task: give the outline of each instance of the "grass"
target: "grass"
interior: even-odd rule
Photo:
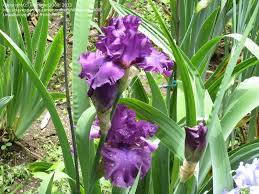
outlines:
[[[31,181],[32,177],[31,173],[29,171],[26,167],[25,165],[21,165],[12,167],[8,165],[1,165],[0,168],[0,193],[10,193],[15,191],[24,186],[21,183],[21,182],[26,181]]]

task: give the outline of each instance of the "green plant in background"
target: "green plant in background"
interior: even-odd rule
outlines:
[[[14,78],[19,78],[18,82],[10,78],[11,83],[16,87],[7,88],[13,93],[17,100],[13,98],[11,106],[14,109],[7,108],[7,117],[13,111],[21,117],[16,118],[15,115],[11,114],[11,118],[7,119],[7,123],[14,125],[11,121],[13,119],[17,120],[15,123],[18,127],[23,127],[30,124],[45,108],[47,108],[52,118],[62,150],[66,172],[72,179],[69,181],[72,191],[76,184],[71,180],[75,180],[75,168],[72,157],[69,143],[65,131],[54,104],[54,100],[57,96],[60,97],[60,94],[54,93],[49,93],[46,88],[47,85],[57,65],[63,50],[63,44],[61,44],[63,37],[63,31],[61,30],[57,33],[56,37],[45,59],[46,44],[46,40],[48,29],[48,14],[45,13],[40,16],[38,25],[31,38],[28,29],[28,24],[25,16],[20,18],[22,22],[24,30],[26,45],[22,40],[21,31],[17,21],[17,17],[12,15],[9,21],[5,22],[6,26],[1,26],[0,34],[2,47],[7,52],[7,48],[11,48],[12,53],[8,58],[13,58],[12,65],[6,65],[6,60],[1,60],[1,68],[7,68],[10,74],[15,73]],[[35,49],[36,49],[35,57],[28,52],[28,56],[24,53],[32,48],[34,53]],[[43,4],[47,7],[50,2],[45,0]],[[17,130],[21,133],[28,128],[20,128],[24,130]],[[18,122],[23,120],[22,125],[17,125]],[[6,87],[5,83],[1,83],[1,87]],[[10,33],[9,37],[3,30]],[[4,20],[3,14],[1,14],[1,20]],[[24,114],[22,115],[18,114],[20,110]],[[18,109],[13,105],[16,103]],[[16,36],[12,33],[17,33],[17,36]],[[4,1],[0,1],[3,5]],[[4,56],[5,52],[0,56]],[[14,92],[13,89],[17,89]]]
[[[30,32],[26,15],[29,8],[21,9],[21,7],[14,7],[15,3],[20,6],[23,1],[8,1],[8,2],[1,0],[0,5],[0,18],[1,22],[0,29],[8,34],[12,39],[27,55],[34,65],[32,65],[44,85],[47,86],[58,64],[62,54],[63,49],[62,40],[62,30],[59,30],[51,44],[47,44],[49,17],[46,13],[49,9],[47,9],[48,5],[52,3],[48,1],[44,1],[45,10],[43,12],[39,17],[38,23],[33,32]],[[0,97],[7,96],[5,95],[13,96],[12,100],[1,113],[0,122],[5,124],[1,126],[1,130],[7,131],[13,136],[9,138],[12,140],[16,137],[20,139],[35,119],[39,117],[45,108],[44,104],[39,94],[34,85],[29,78],[27,72],[24,71],[17,56],[11,51],[6,48],[2,36],[0,40],[1,41],[0,50],[1,54],[0,71],[1,76],[0,83]],[[53,93],[53,97],[55,100],[59,94]]]
[[[13,187],[14,183],[18,182],[17,181],[17,180],[21,181],[30,179],[31,177],[31,175],[29,171],[24,167],[26,166],[18,166],[11,168],[10,166],[6,165],[1,165],[0,168],[0,192],[3,193],[14,193],[19,190],[22,186],[21,184],[16,184],[16,187]]]

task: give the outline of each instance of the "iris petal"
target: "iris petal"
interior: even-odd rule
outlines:
[[[94,89],[95,89],[102,86],[106,84],[113,85],[120,79],[124,76],[124,69],[122,69],[122,68],[111,61],[105,61],[100,67],[97,73],[96,73],[90,86],[91,87]]]
[[[142,33],[138,32],[138,28],[140,24],[140,18],[136,16],[126,16],[124,17],[120,17],[112,19],[109,26],[103,28],[105,35],[97,42],[96,47],[101,51],[106,54],[125,68],[129,67],[139,60],[140,60],[144,57],[148,56],[151,52],[152,45],[149,39]]]
[[[144,69],[142,70],[149,71],[159,73],[164,73],[169,78],[172,73],[173,62],[165,55],[166,54],[160,52],[153,48],[151,54],[145,57],[141,62],[137,64],[138,67]]]
[[[137,121],[135,112],[125,106],[121,105],[119,105],[116,110],[112,121],[111,129],[109,130],[108,137],[107,141],[111,143],[112,144],[119,144],[134,145],[141,144],[145,143],[141,140],[141,137],[147,138],[153,136],[157,130],[158,128],[157,126],[149,122],[145,121]]]
[[[98,52],[92,53],[94,52],[87,52],[89,53],[84,53],[80,55],[79,62],[81,64],[82,68],[82,70],[79,76],[82,78],[86,78],[87,79],[89,84],[90,84],[93,78],[98,71],[100,67],[104,62],[105,56],[100,53],[102,52]]]
[[[111,147],[110,145],[106,144],[105,144],[102,150],[103,161],[104,165],[105,177],[107,179],[111,179],[112,182],[114,186],[126,188],[132,185],[133,185],[135,179],[138,173],[140,168],[141,168],[141,177],[145,176],[150,167],[151,163],[151,157],[150,152],[138,147],[127,148],[123,148]]]

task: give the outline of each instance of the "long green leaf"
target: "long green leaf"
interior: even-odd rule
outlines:
[[[259,105],[259,77],[253,77],[246,80],[239,85],[234,91],[231,95],[230,98],[229,102],[226,106],[226,108],[224,112],[224,115],[221,121],[222,129],[223,129],[224,139],[227,139],[236,125],[245,115],[249,113],[255,108]]]
[[[36,4],[38,4],[37,1],[38,0],[31,0],[32,3],[35,10],[38,12],[38,5]]]
[[[225,92],[230,81],[233,70],[240,54],[245,44],[245,41],[253,26],[253,24],[257,15],[259,4],[257,6],[254,12],[241,40],[238,45],[234,48],[232,52],[232,56],[228,65],[219,91],[215,100],[214,106],[211,114],[208,126],[209,132],[208,136],[208,140],[210,143],[210,149],[212,162],[213,174],[213,191],[216,193],[221,193],[225,189],[232,189],[232,178],[229,173],[230,169],[230,165],[226,151],[224,148],[224,140],[222,132],[218,129],[215,128],[215,118],[218,114]],[[220,145],[222,147],[217,147],[216,144]],[[219,148],[221,150],[219,153]]]
[[[89,98],[87,96],[87,86],[85,81],[80,79],[78,76],[81,70],[81,66],[78,63],[78,61],[80,54],[86,51],[88,41],[88,37],[90,29],[93,12],[94,8],[95,0],[87,0],[89,1],[81,0],[77,0],[75,12],[73,38],[72,62],[72,82],[73,104],[73,115],[75,123],[77,123],[77,121],[83,112],[90,106],[89,102]]]
[[[232,169],[236,169],[238,166],[240,162],[251,162],[254,158],[258,158],[259,156],[259,141],[257,140],[247,144],[246,144],[235,150],[234,150],[228,154],[231,156],[229,157],[231,161],[231,165]]]
[[[63,29],[60,29],[54,39],[52,44],[46,61],[44,67],[41,72],[40,78],[44,85],[47,85],[49,82],[51,78],[51,77],[56,69],[62,55],[63,48],[64,46],[62,40],[63,42]]]
[[[0,99],[0,110],[3,108],[12,100],[13,96],[7,96]]]
[[[90,107],[82,114],[78,121],[76,132],[76,137],[78,150],[78,154],[81,170],[85,192],[86,194],[89,193],[89,186],[91,182],[91,172],[93,164],[95,153],[94,141],[89,139],[89,136],[93,121],[95,118],[96,114],[95,109],[94,107]],[[97,190],[93,192],[97,194]]]
[[[134,182],[134,183],[130,189],[131,190],[127,193],[130,194],[135,194],[137,189],[138,183],[140,179],[141,169],[140,169]]]
[[[169,151],[166,147],[166,146],[162,144],[159,147],[153,155],[152,162],[152,179],[153,183],[154,193],[169,193],[170,173],[169,175],[170,161],[170,155]],[[165,115],[168,114],[167,108],[164,100],[159,87],[153,77],[150,73],[146,73],[147,78],[151,89],[152,99],[152,106],[156,108],[165,114]]]
[[[230,97],[230,101],[226,104],[226,108],[221,121],[221,126],[219,125],[219,121],[218,120],[215,128],[219,129],[222,125],[222,130],[224,138],[225,142],[226,141],[230,134],[237,124],[242,118],[243,117],[255,107],[257,107],[259,102],[256,93],[258,93],[258,82],[259,78],[254,77],[247,80],[243,82],[235,89],[233,93]],[[204,160],[202,161],[199,176],[199,184],[200,186],[210,168],[209,154],[209,150],[207,150],[204,157]],[[217,143],[216,146],[218,145]]]
[[[129,90],[131,95],[129,95],[133,98],[135,98],[142,101],[146,103],[149,103],[149,99],[145,90],[138,76],[135,76],[132,80],[129,86],[130,89]]]
[[[206,20],[202,26],[198,34],[195,46],[196,50],[200,48],[207,42],[209,38],[213,31],[217,17],[219,11],[219,7],[217,10],[216,8]]]
[[[234,150],[229,153],[229,157],[231,165],[231,169],[233,170],[237,169],[241,161],[242,162],[247,163],[251,163],[254,158],[258,158],[259,156],[259,141],[254,141],[252,142],[244,145]],[[199,193],[203,193],[210,190],[212,185],[212,177],[210,177],[206,183],[201,187],[199,187]]]
[[[224,64],[223,68],[218,71],[219,67],[205,84],[205,87],[207,87],[209,92],[211,96],[216,93],[218,88],[219,88],[220,84],[222,81],[224,74],[223,75],[225,66]],[[257,65],[259,65],[259,61],[254,57],[244,61],[236,66],[233,71],[232,76],[233,79],[239,75],[244,71],[250,67]]]
[[[255,56],[257,57],[258,60],[259,58],[259,46],[254,42],[250,39],[248,38],[246,38],[245,43],[246,48]],[[241,41],[242,37],[242,35],[240,34],[230,34],[225,36],[233,38],[239,41]]]
[[[53,182],[54,178],[55,172],[48,174],[47,177],[45,177],[41,184],[41,185],[38,192],[40,193],[38,194],[51,194]]]
[[[223,36],[219,37],[216,37],[206,42],[196,53],[192,58],[191,61],[196,67],[199,67],[202,62],[203,62],[207,55],[209,50],[210,50],[218,44],[223,37]]]
[[[42,67],[45,54],[46,49],[46,45],[48,32],[49,17],[48,14],[50,2],[49,1],[51,0],[46,0],[44,1],[43,10],[44,14],[40,17],[42,17],[42,24],[41,26],[39,38],[37,46],[37,53],[36,55],[34,67],[36,72],[39,73],[40,73]]]
[[[112,194],[128,194],[128,189],[124,189],[116,187],[113,187],[112,192]]]
[[[32,49],[31,36],[28,23],[26,16],[26,13],[27,15],[29,9],[25,7],[22,9],[19,8],[21,7],[17,8],[20,9],[19,12],[21,15],[20,17],[22,26],[23,28],[24,33],[24,37],[26,45],[28,56],[31,61],[33,57]],[[23,0],[17,0],[17,4],[20,5],[24,4],[23,3]]]
[[[153,107],[157,108],[159,110],[165,114],[169,113],[167,112],[167,108],[161,92],[160,89],[157,84],[153,77],[150,73],[146,73],[147,79],[148,79],[149,85],[151,89],[152,99],[152,103]]]
[[[164,34],[167,38],[170,44],[170,46],[173,52],[176,62],[176,64],[180,64],[176,67],[179,67],[183,84],[184,92],[185,92],[186,112],[186,122],[187,126],[195,126],[196,124],[196,110],[194,96],[191,82],[187,66],[188,65],[185,60],[181,53],[180,49],[176,44],[171,35],[162,18],[153,2],[150,0],[148,0],[154,11]]]

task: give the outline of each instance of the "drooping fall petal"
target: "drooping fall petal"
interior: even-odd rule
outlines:
[[[128,188],[126,187],[132,186],[139,171],[141,168],[141,177],[144,177],[149,169],[151,164],[151,157],[150,152],[138,147],[113,147],[107,144],[105,144],[102,150],[103,162],[104,164],[105,178],[111,180],[113,185],[114,185],[118,187]]]

